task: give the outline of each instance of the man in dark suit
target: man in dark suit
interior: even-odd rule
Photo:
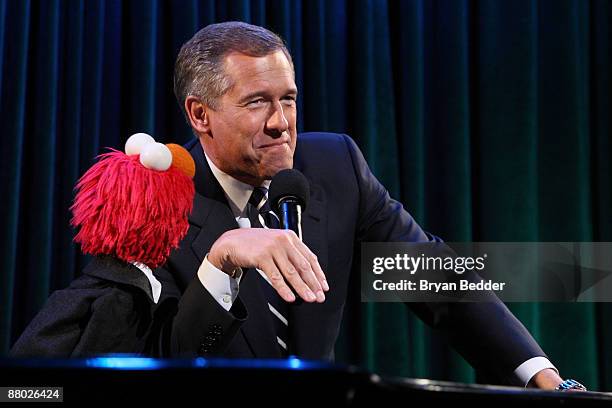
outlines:
[[[196,197],[188,234],[166,265],[156,273],[166,296],[182,296],[173,327],[172,339],[174,351],[182,355],[215,355],[258,358],[281,357],[289,354],[312,359],[332,359],[347,294],[348,279],[355,259],[355,246],[361,242],[428,241],[436,238],[424,232],[398,202],[390,198],[386,190],[373,175],[355,143],[345,135],[318,133],[296,135],[296,103],[297,93],[291,56],[278,36],[260,27],[234,22],[206,26],[182,47],[175,66],[175,94],[197,138],[187,146],[196,162]],[[445,332],[457,348],[472,365],[494,372],[511,383],[554,389],[562,380],[543,352],[523,326],[500,301],[493,297],[488,303],[433,303],[408,305],[427,323]],[[277,171],[295,167],[307,177],[312,195],[302,219],[303,242],[292,232],[266,227],[266,188]]]

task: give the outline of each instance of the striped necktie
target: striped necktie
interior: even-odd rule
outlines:
[[[257,269],[260,279],[260,283],[266,298],[269,310],[271,314],[275,329],[277,341],[282,356],[288,356],[290,351],[289,332],[289,305],[283,300],[270,283],[266,275]],[[253,192],[249,200],[248,213],[252,228],[279,228],[279,221],[277,217],[273,212],[267,199],[268,190],[264,187],[256,187]]]

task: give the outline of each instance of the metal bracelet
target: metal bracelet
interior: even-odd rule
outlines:
[[[570,390],[574,390],[587,391],[586,387],[577,381],[572,379],[566,379],[561,383],[557,386],[556,390],[565,391]]]

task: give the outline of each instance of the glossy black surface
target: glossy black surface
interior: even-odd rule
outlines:
[[[129,402],[184,403],[188,401],[194,405],[220,403],[225,405],[265,403],[269,406],[384,406],[401,402],[402,406],[426,406],[432,404],[561,407],[612,406],[612,393],[576,393],[545,391],[508,387],[464,384],[417,379],[385,378],[356,368],[290,358],[285,360],[247,360],[213,359],[173,360],[118,356],[68,360],[26,360],[8,359],[0,360],[0,386],[64,386],[64,402]]]

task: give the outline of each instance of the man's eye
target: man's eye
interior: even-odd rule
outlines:
[[[248,105],[253,106],[255,106],[263,104],[265,101],[262,99],[258,99],[248,102]]]

